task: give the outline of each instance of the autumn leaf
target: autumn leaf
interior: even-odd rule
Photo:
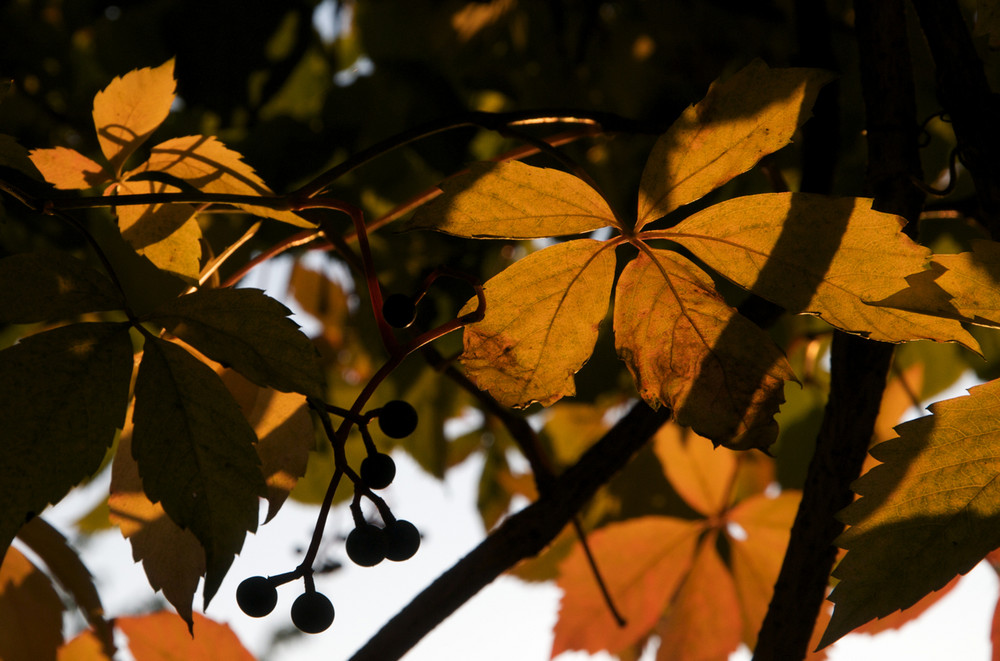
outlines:
[[[23,524],[50,504],[59,501],[71,488],[97,470],[124,419],[133,364],[133,350],[126,323],[82,323],[62,327],[28,337],[0,353],[0,429],[4,429],[4,441],[0,446],[0,549],[6,549]]]
[[[653,449],[662,466],[665,475],[678,494],[695,510],[708,517],[716,516],[726,510],[732,489],[738,462],[736,455],[727,449],[714,447],[710,441],[695,434],[689,429],[676,424],[664,424],[653,437]]]
[[[152,502],[159,503],[175,523],[191,530],[205,549],[207,567],[204,591],[206,605],[216,592],[233,559],[242,547],[246,532],[257,529],[258,497],[265,494],[265,486],[253,446],[256,436],[217,374],[182,348],[154,337],[148,337],[136,379],[134,425],[132,453],[138,463],[144,491]]]
[[[260,386],[269,386],[285,392],[297,392],[321,399],[325,393],[324,378],[314,345],[287,316],[292,313],[285,306],[256,289],[204,289],[167,301],[144,319],[162,326],[213,360],[233,368]]]
[[[499,163],[476,163],[466,172],[445,181],[441,186],[444,194],[420,209],[410,223],[409,227],[432,229],[462,237],[523,239],[578,234],[618,224],[606,201],[579,177],[557,170],[530,166],[518,161]]]
[[[620,628],[610,613],[580,546],[576,547],[562,563],[557,585],[564,590],[552,650],[552,658],[568,650],[582,650],[592,653],[605,649],[615,653],[636,642],[651,631],[687,574],[693,561],[701,522],[664,517],[641,517],[606,526],[589,535],[588,540],[607,587],[627,625]]]
[[[616,349],[632,373],[642,398],[654,408],[664,403],[674,409],[677,421],[716,443],[735,448],[768,447],[778,434],[773,417],[784,400],[783,381],[796,378],[782,353],[761,329],[728,306],[715,291],[711,279],[688,260],[671,251],[647,249],[625,267],[617,285],[614,318]]]
[[[731,281],[785,308],[788,312],[815,314],[837,328],[889,343],[923,339],[958,342],[978,352],[978,344],[956,321],[869,305],[907,287],[905,276],[926,269],[931,253],[904,235],[899,217],[872,210],[870,199],[836,198],[800,193],[776,193],[742,197],[716,204],[683,220],[670,230],[643,233],[645,238],[668,238],[691,250],[700,259]]]
[[[65,253],[24,253],[0,259],[0,288],[4,292],[0,302],[0,323],[24,323],[45,322],[71,318],[83,313],[120,309],[124,307],[124,299],[108,277]]]
[[[31,659],[53,659],[62,641],[62,621],[64,606],[47,576],[40,571],[16,548],[7,548],[0,567],[0,640],[0,659],[10,660]]]
[[[533,253],[510,266],[485,284],[486,310],[484,319],[465,328],[462,362],[472,380],[506,406],[524,407],[536,401],[548,405],[576,391],[573,376],[590,356],[597,338],[599,324],[605,317],[614,274],[615,256],[605,243],[586,238],[554,245]]]
[[[793,134],[811,115],[811,108],[821,87],[834,79],[835,75],[820,70],[799,68],[772,69],[759,60],[755,60],[727,80],[714,83],[702,101],[688,108],[657,141],[647,161],[640,184],[637,230],[677,208],[696,200],[754,166],[762,157],[783,147],[790,142]]]
[[[30,152],[30,160],[46,180],[58,189],[69,190],[93,188],[110,182],[111,178],[103,166],[73,149],[62,147],[36,149]]]
[[[842,512],[840,518],[849,526],[836,542],[848,551],[833,573],[840,581],[829,598],[837,605],[821,644],[826,645],[872,619],[912,605],[928,593],[943,588],[954,576],[966,573],[992,550],[1000,546],[1000,531],[998,509],[1000,464],[997,449],[1000,437],[1000,382],[995,381],[970,389],[969,395],[934,403],[928,408],[933,414],[897,426],[898,438],[875,445],[870,452],[881,463],[854,483],[860,498]]]
[[[194,636],[186,629],[172,612],[158,612],[141,616],[116,618],[116,624],[128,638],[129,649],[135,661],[217,661],[222,658],[231,661],[254,661],[254,657],[245,648],[228,625],[214,621],[198,613],[194,613]]]
[[[100,641],[92,630],[86,629],[61,646],[57,652],[56,661],[113,661],[113,657],[106,653]]]

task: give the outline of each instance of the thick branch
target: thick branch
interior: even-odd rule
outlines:
[[[479,545],[420,594],[391,620],[352,657],[352,661],[389,661],[400,658],[437,625],[497,577],[521,560],[538,554],[551,542],[585,503],[645,444],[648,439],[671,415],[665,408],[656,413],[640,402],[572,466],[556,480],[550,493],[508,519]]]

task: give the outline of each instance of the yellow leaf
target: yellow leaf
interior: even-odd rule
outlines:
[[[138,69],[115,79],[103,90],[95,96],[93,114],[99,143],[103,153],[110,163],[110,169],[118,176],[129,156],[146,141],[156,128],[166,119],[175,96],[174,63],[172,58],[159,67]]]
[[[797,128],[811,116],[811,108],[821,87],[835,78],[832,73],[811,69],[771,69],[760,60],[755,60],[727,80],[714,83],[703,100],[685,111],[682,115],[655,144],[642,175],[639,197],[637,230],[677,208],[700,198],[737,175],[750,169],[764,156],[788,144]]]
[[[168,140],[153,147],[147,161],[126,175],[126,179],[141,173],[156,172],[176,177],[204,193],[208,193],[274,197],[273,193],[249,165],[243,162],[241,154],[228,148],[214,137],[194,135]],[[237,204],[236,206],[251,214],[281,221],[301,227],[314,227],[315,224],[290,211],[282,211],[249,204]]]
[[[83,631],[58,649],[56,659],[58,661],[113,661],[113,658],[106,653],[100,641],[91,629]]]
[[[860,498],[841,512],[840,517],[849,526],[836,542],[848,551],[833,573],[840,581],[829,598],[837,605],[821,644],[828,644],[868,621],[911,606],[928,593],[942,589],[954,576],[966,573],[1000,543],[1000,381],[995,381],[970,389],[969,395],[935,403],[928,408],[933,414],[897,426],[898,437],[872,447],[871,453],[880,463],[854,483]]]
[[[411,222],[410,227],[433,229],[454,235],[472,238],[538,238],[582,233],[618,224],[606,201],[579,177],[557,170],[530,166],[518,161],[500,163],[475,163],[468,171],[447,180],[442,184],[443,194],[419,210]]]
[[[542,431],[549,442],[553,460],[560,466],[566,467],[576,462],[590,446],[602,437],[609,427],[605,418],[606,408],[579,402],[564,402],[553,407]]]
[[[784,556],[801,496],[798,491],[786,491],[774,498],[762,495],[749,498],[732,509],[727,515],[727,520],[737,526],[736,531],[726,528],[731,551],[730,561],[743,616],[743,641],[752,649],[756,646],[757,633],[767,612]]]
[[[160,204],[156,205],[129,205],[115,207],[122,236],[138,253],[144,256],[160,269],[173,273],[190,282],[197,281],[200,269],[201,252],[201,230],[194,216],[196,208],[187,204]],[[178,189],[157,182],[147,181],[127,181],[114,186],[119,194],[141,194],[178,192]]]
[[[871,209],[871,199],[837,198],[799,193],[777,193],[742,197],[719,203],[687,218],[670,230],[644,233],[644,238],[666,238],[680,243],[728,279],[792,312],[813,314],[844,331],[865,335],[874,340],[897,342],[924,339],[959,342],[977,351],[979,345],[956,321],[869,305],[907,287],[905,276],[926,269],[931,252],[908,238],[901,230],[902,218]]]
[[[575,394],[574,375],[590,356],[597,338],[599,325],[606,315],[615,266],[615,256],[607,243],[586,239],[557,244],[530,254],[485,283],[486,308],[484,320],[465,327],[462,362],[472,380],[506,406],[524,407],[536,401],[548,406],[566,395]],[[470,311],[475,302],[470,302],[462,312]]]
[[[665,403],[674,409],[677,422],[714,441],[732,448],[768,447],[776,438],[777,426],[772,418],[784,400],[783,381],[796,378],[782,353],[761,329],[727,305],[715,291],[711,279],[695,265],[675,252],[647,249],[625,267],[617,285],[614,318],[616,349],[632,374],[642,398],[654,408]]]
[[[727,507],[737,468],[737,458],[733,451],[726,448],[716,448],[710,441],[671,421],[661,427],[653,438],[653,449],[662,466],[666,476],[676,491],[692,508],[708,517],[719,515]]]
[[[75,189],[87,189],[109,182],[110,178],[104,167],[76,151],[65,147],[57,147],[46,149],[37,149],[30,152],[31,161],[44,177],[46,181],[52,184],[58,189],[70,190]]]
[[[594,556],[610,593],[627,624],[620,628],[610,613],[579,543],[562,564],[557,584],[564,592],[554,634],[552,657],[568,650],[582,650],[593,653],[605,649],[614,654],[650,633],[690,569],[703,522],[651,516],[612,524],[595,532],[588,537]]]
[[[173,613],[163,611],[142,616],[117,618],[116,623],[129,639],[129,647],[135,661],[217,661],[221,659],[228,661],[254,661],[254,657],[245,648],[228,625],[213,621],[198,613],[194,614],[192,633]]]
[[[62,644],[62,618],[64,607],[49,578],[39,570],[16,548],[9,547],[0,565],[0,660],[28,660],[54,658],[57,648]]]
[[[741,614],[733,578],[716,549],[718,531],[713,531],[702,539],[689,573],[656,629],[661,641],[657,654],[658,661],[727,661],[731,652],[735,651],[741,641]]]

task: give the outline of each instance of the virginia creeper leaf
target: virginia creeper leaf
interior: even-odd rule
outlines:
[[[860,498],[841,512],[840,518],[850,526],[836,542],[848,551],[833,573],[840,581],[829,598],[837,605],[821,643],[826,646],[867,621],[910,606],[930,592],[943,588],[954,576],[966,573],[991,551],[1000,546],[1000,449],[1000,382],[994,381],[968,390],[970,395],[938,402],[928,407],[932,414],[897,426],[899,437],[873,446],[871,454],[882,462],[854,483]]]
[[[956,321],[868,305],[907,287],[904,276],[926,269],[931,252],[901,233],[901,218],[871,209],[871,201],[863,198],[838,198],[800,193],[777,193],[741,197],[716,204],[683,220],[671,230],[645,233],[645,238],[666,237],[683,245],[723,276],[794,313],[816,314],[841,330],[861,334],[880,341],[897,342],[924,339],[955,341],[978,351],[977,343]]]
[[[4,292],[0,302],[0,323],[29,323],[71,318],[83,313],[119,309],[124,307],[123,299],[108,277],[65,253],[54,252],[50,253],[24,253],[0,259],[0,288]]]
[[[116,625],[128,636],[128,646],[135,661],[166,661],[170,660],[199,661],[216,661],[223,659],[234,661],[254,661],[254,657],[246,649],[228,625],[211,620],[198,613],[194,614],[194,635],[183,625],[173,613],[162,611],[146,615],[116,618]]]
[[[627,264],[617,284],[614,317],[616,349],[632,374],[641,397],[652,406],[668,405],[674,409],[677,422],[714,441],[735,449],[767,448],[776,439],[777,425],[772,418],[784,400],[783,381],[796,378],[782,353],[761,329],[728,306],[715,291],[711,279],[687,259],[674,252],[649,249]]]
[[[714,83],[703,100],[685,111],[655,144],[643,172],[640,186],[637,229],[679,207],[696,200],[754,166],[762,157],[788,145],[797,128],[811,116],[811,108],[821,87],[835,78],[833,74],[820,70],[796,68],[771,69],[760,60],[755,60],[727,80]]]
[[[219,377],[187,351],[169,342],[151,337],[146,342],[136,381],[132,453],[137,462],[145,493],[153,503],[159,502],[173,521],[183,528],[189,528],[205,548],[207,570],[204,591],[206,605],[216,592],[235,555],[240,551],[247,531],[254,532],[257,526],[258,497],[265,494],[265,485],[253,445],[256,440],[254,433]]]
[[[606,314],[615,267],[615,255],[603,242],[581,239],[554,245],[533,253],[513,264],[485,284],[486,310],[484,320],[465,327],[462,361],[470,378],[505,406],[524,407],[536,401],[548,406],[565,395],[575,394],[574,375],[591,355],[598,335],[598,327]],[[470,302],[462,312],[470,311],[474,302]]]
[[[689,572],[673,601],[656,629],[661,641],[657,654],[658,661],[727,661],[730,655],[741,643],[741,613],[732,575],[716,550],[717,532],[713,531],[701,540]]]
[[[695,510],[708,517],[720,515],[727,507],[737,466],[737,458],[733,451],[723,448],[714,447],[710,441],[671,421],[661,427],[653,438],[653,449],[663,468],[665,475],[679,495]]]
[[[113,657],[106,654],[100,641],[91,629],[86,629],[61,646],[57,652],[56,661],[113,661]]]
[[[21,526],[50,503],[57,502],[74,486],[98,468],[124,419],[133,364],[133,350],[126,323],[82,323],[62,327],[28,337],[0,353],[0,453],[0,550],[6,549]]]
[[[110,181],[110,177],[103,166],[73,149],[61,147],[42,149],[35,149],[30,152],[30,158],[35,167],[40,171],[46,181],[54,185],[57,189],[70,190],[91,188]]]
[[[552,658],[568,650],[582,650],[593,653],[605,649],[614,654],[649,634],[691,567],[702,522],[655,516],[646,516],[608,525],[587,537],[608,589],[627,625],[620,628],[609,612],[581,547],[577,545],[561,565],[557,584],[564,592],[554,634]]]
[[[195,218],[195,209],[191,204],[127,205],[114,207],[122,236],[138,253],[144,256],[160,269],[176,274],[189,282],[196,282],[199,274],[201,257],[201,230]],[[128,181],[114,185],[116,194],[146,194],[176,192],[174,188],[162,183],[150,181]]]
[[[54,659],[58,648],[62,642],[62,618],[64,606],[47,576],[36,568],[17,548],[8,548],[0,566],[0,650],[0,659]]]
[[[111,170],[118,176],[130,155],[143,144],[168,115],[175,96],[174,63],[172,59],[157,67],[137,69],[115,79],[95,96],[93,113],[99,144],[104,155],[109,161]]]
[[[476,163],[466,172],[451,178],[441,184],[444,194],[421,208],[410,223],[410,227],[433,229],[450,234],[471,238],[496,238],[523,239],[578,234],[618,224],[606,201],[579,177],[558,170],[529,166],[517,160],[501,163]]]
[[[146,320],[159,324],[213,360],[233,368],[258,385],[320,398],[325,394],[324,379],[315,347],[309,339],[288,316],[291,312],[285,306],[256,289],[204,289],[170,300],[157,308]]]

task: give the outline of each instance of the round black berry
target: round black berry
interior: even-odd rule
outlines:
[[[398,293],[389,295],[383,302],[382,313],[384,318],[389,325],[395,328],[405,328],[413,324],[416,317],[416,308],[414,302],[409,296]]]
[[[277,592],[275,586],[266,578],[262,576],[255,576],[246,579],[238,586],[236,595],[238,604],[243,612],[252,617],[263,617],[271,613],[277,602]]]
[[[362,462],[360,468],[360,472],[362,479],[367,487],[371,489],[382,489],[388,486],[392,481],[396,472],[395,464],[391,456],[383,453],[376,453],[365,458]]]
[[[393,561],[402,561],[411,558],[417,551],[420,545],[420,533],[413,524],[405,520],[397,520],[386,526],[384,530],[386,541],[385,557]]]
[[[386,556],[386,537],[382,528],[369,524],[363,524],[350,532],[346,541],[346,552],[351,561],[362,567],[370,567],[379,564]]]
[[[294,625],[303,632],[313,634],[319,633],[327,629],[333,622],[335,613],[333,605],[326,596],[318,592],[305,592],[294,601],[291,610],[291,618]]]
[[[408,402],[401,400],[392,400],[383,406],[378,415],[378,424],[383,433],[392,438],[400,439],[410,435],[415,430],[418,420],[417,412]]]

